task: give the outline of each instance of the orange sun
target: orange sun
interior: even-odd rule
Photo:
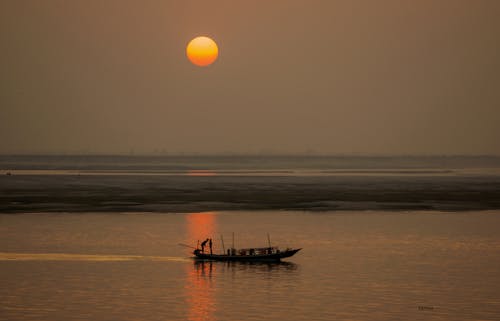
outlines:
[[[194,64],[198,66],[208,66],[216,60],[218,56],[218,47],[214,40],[208,37],[201,36],[195,38],[190,41],[186,48],[186,54],[189,60]]]

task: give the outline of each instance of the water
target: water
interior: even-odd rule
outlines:
[[[15,214],[0,214],[0,320],[277,320],[497,320],[500,313],[500,210],[476,212],[415,212],[351,211],[347,212],[239,211],[175,214],[157,213]],[[236,247],[266,246],[269,231],[273,245],[303,247],[302,251],[282,264],[250,264],[214,262],[194,263],[188,250],[176,243],[196,244],[196,240],[214,236],[216,252],[220,250],[219,234],[223,234],[226,248],[232,243],[232,231],[235,235]]]

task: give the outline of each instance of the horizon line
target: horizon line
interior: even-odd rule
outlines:
[[[26,153],[0,153],[0,157],[36,156],[66,156],[70,157],[75,156],[128,157],[291,157],[378,157],[382,158],[389,157],[488,157],[499,158],[500,154],[481,154],[451,153],[447,154],[429,153],[333,153],[299,152],[292,152],[274,153],[270,152],[262,153],[254,153],[250,152],[246,153],[227,152],[213,153],[201,153],[191,152],[179,153],[155,152],[149,153],[145,152],[121,153],[108,153],[90,152],[86,153],[70,152],[42,152],[38,153],[34,152]]]

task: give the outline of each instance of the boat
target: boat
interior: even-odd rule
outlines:
[[[277,247],[265,247],[263,248],[249,248],[236,250],[235,248],[228,249],[226,253],[222,254],[216,254],[206,253],[200,249],[196,248],[193,252],[195,259],[202,260],[227,261],[255,262],[262,261],[271,261],[278,262],[282,259],[295,255],[301,248],[294,249],[288,248],[284,250],[281,250]]]

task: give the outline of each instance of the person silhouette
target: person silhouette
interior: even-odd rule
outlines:
[[[213,245],[212,240],[210,237],[209,242],[210,254],[212,255],[213,254],[212,251],[212,243]]]
[[[204,253],[204,249],[206,245],[206,243],[210,240],[207,238],[206,240],[201,243],[202,253]]]

